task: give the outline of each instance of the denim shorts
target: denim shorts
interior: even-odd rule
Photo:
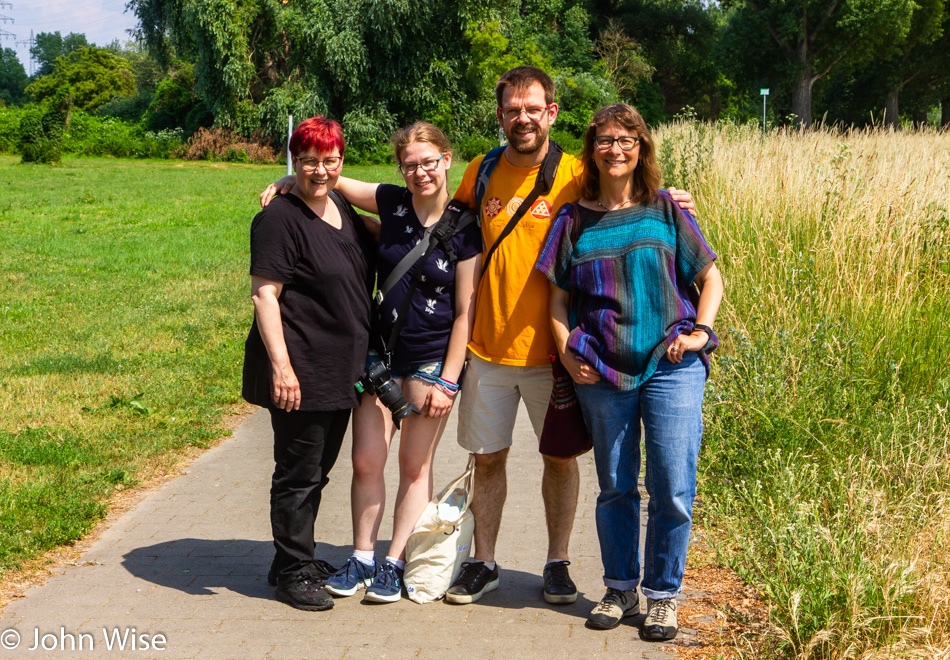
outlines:
[[[430,384],[435,384],[442,373],[443,363],[440,361],[417,364],[411,364],[407,366],[395,364],[390,368],[390,374],[392,378],[397,379],[413,378],[421,380]],[[370,349],[368,353],[364,369],[364,372],[382,362],[381,356],[374,350]]]

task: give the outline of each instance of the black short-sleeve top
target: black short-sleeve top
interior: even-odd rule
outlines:
[[[364,368],[368,341],[371,293],[374,282],[374,247],[372,239],[353,208],[337,192],[330,197],[340,210],[343,226],[338,230],[322,220],[299,198],[292,194],[276,198],[254,218],[251,228],[251,275],[283,283],[278,301],[284,337],[291,363],[300,384],[301,398],[300,410],[313,411],[341,410],[359,405],[354,385]],[[273,407],[271,364],[255,319],[246,341],[242,395],[250,403],[266,407]]]
[[[455,284],[456,262],[471,259],[482,252],[481,230],[475,222],[459,230],[448,242],[456,258],[451,260],[440,245],[434,249],[425,264],[418,287],[414,293],[394,350],[393,365],[403,368],[443,360],[455,317]],[[379,283],[385,282],[398,264],[425,236],[426,229],[419,220],[412,204],[412,195],[406,187],[382,184],[377,187],[376,198],[381,225],[378,253]],[[389,339],[408,292],[415,269],[411,269],[393,287],[381,304],[375,330],[383,342]]]

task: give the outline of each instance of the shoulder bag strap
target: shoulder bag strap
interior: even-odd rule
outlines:
[[[560,146],[555,141],[550,141],[548,150],[538,172],[534,188],[522,202],[486,255],[483,263],[482,272],[483,277],[487,269],[491,258],[504,238],[510,234],[523,216],[531,207],[540,195],[550,193],[556,176],[557,168],[563,152]]]

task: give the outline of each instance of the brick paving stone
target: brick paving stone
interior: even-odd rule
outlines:
[[[473,605],[454,606],[439,602],[421,605],[405,600],[389,605],[368,605],[358,596],[336,600],[332,611],[302,612],[279,603],[264,579],[273,555],[268,509],[272,434],[266,412],[251,415],[230,438],[204,453],[176,479],[169,481],[115,521],[86,552],[77,565],[57,569],[45,585],[31,589],[23,599],[10,602],[0,616],[0,630],[15,627],[32,642],[33,631],[94,631],[97,648],[83,657],[150,657],[139,652],[105,651],[101,628],[134,628],[141,634],[165,634],[169,647],[160,658],[275,658],[441,658],[463,654],[468,658],[628,657],[655,660],[674,657],[671,647],[642,641],[630,620],[611,632],[585,629],[586,615],[604,593],[593,509],[596,497],[596,474],[590,456],[580,457],[581,489],[571,548],[571,573],[581,593],[576,604],[553,607],[541,600],[541,573],[545,559],[546,531],[540,495],[541,460],[526,414],[522,408],[509,461],[509,492],[497,549],[502,586]],[[325,491],[316,530],[318,557],[340,566],[353,550],[349,508],[350,448],[348,439]],[[454,417],[439,448],[435,472],[436,490],[463,471],[468,455],[456,445]],[[387,551],[398,468],[394,454],[387,467],[387,514],[380,529],[379,558]]]

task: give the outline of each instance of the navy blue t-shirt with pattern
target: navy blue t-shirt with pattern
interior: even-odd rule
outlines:
[[[393,366],[403,368],[443,360],[455,317],[455,262],[449,260],[441,246],[437,246],[428,258],[394,351]],[[420,222],[413,208],[411,194],[407,188],[382,183],[377,189],[376,196],[381,226],[378,254],[378,284],[382,284],[401,260],[424,236],[425,229]],[[382,327],[374,327],[374,335],[387,341],[407,293],[414,269],[410,269],[392,288],[382,303],[378,323]],[[464,261],[480,254],[482,250],[481,230],[476,223],[470,223],[449,241],[458,261]],[[379,342],[374,337],[373,346]]]

